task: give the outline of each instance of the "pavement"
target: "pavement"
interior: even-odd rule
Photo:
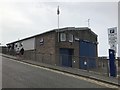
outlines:
[[[113,85],[118,86],[120,87],[120,83],[117,82],[119,81],[118,78],[114,77],[103,76],[98,74],[93,73],[95,72],[90,72],[83,70],[75,68],[64,67],[56,66],[51,65],[38,62],[39,61],[27,60],[21,60],[21,62],[24,62],[35,65],[47,68],[59,71],[71,74],[83,77],[95,80],[105,83]],[[4,54],[0,54],[2,56],[16,60],[18,60],[18,58],[14,56]]]

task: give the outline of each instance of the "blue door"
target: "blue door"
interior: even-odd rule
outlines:
[[[72,49],[60,48],[60,64],[63,66],[68,67],[72,67],[72,58],[73,50]]]
[[[83,69],[92,68],[96,67],[96,59],[95,61],[96,53],[96,44],[94,43],[81,40],[80,43],[80,62],[79,62],[80,64],[80,68]]]
[[[87,63],[86,65],[87,59],[85,58],[89,56],[88,50],[90,48],[88,47],[88,43],[81,41],[80,42],[80,63],[79,61],[80,65],[80,68],[83,69],[87,69]]]
[[[96,58],[95,60],[96,54],[96,44],[95,44],[91,42],[87,44],[89,44],[88,48],[89,46],[89,52],[88,50],[89,54],[88,57],[89,55],[88,62],[88,67],[91,68],[95,68],[96,66]]]

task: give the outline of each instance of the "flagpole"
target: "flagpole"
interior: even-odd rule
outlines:
[[[57,10],[58,20],[58,43],[60,39],[59,38],[59,15],[60,11],[59,10],[59,5]]]
[[[59,41],[59,13],[58,15],[58,43]]]

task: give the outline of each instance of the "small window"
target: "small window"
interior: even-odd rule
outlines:
[[[71,34],[70,33],[68,38],[69,42],[73,42],[73,35]]]
[[[66,41],[66,34],[64,33],[60,33],[60,41]]]

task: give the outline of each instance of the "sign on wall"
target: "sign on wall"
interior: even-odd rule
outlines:
[[[42,37],[40,40],[40,45],[42,45],[44,43],[44,39]]]

